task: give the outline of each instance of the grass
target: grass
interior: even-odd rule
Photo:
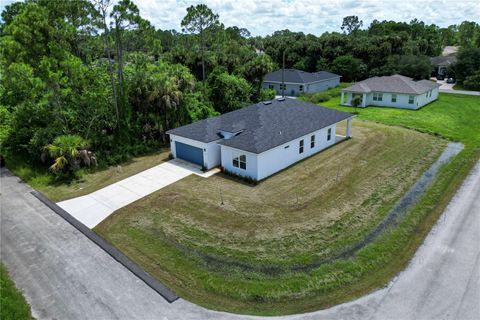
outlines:
[[[153,154],[137,157],[132,159],[120,166],[87,170],[82,171],[77,174],[81,177],[69,183],[55,181],[54,176],[46,170],[46,168],[34,166],[19,159],[6,158],[7,167],[16,175],[31,186],[41,192],[51,200],[55,202],[61,201],[76,197],[82,196],[95,191],[116,182],[157,165],[168,160],[169,149],[164,149]]]
[[[342,262],[316,267],[318,261],[328,259],[361,240],[376,226],[395,203],[439,155],[446,143],[437,137],[405,129],[355,120],[355,137],[303,161],[275,175],[255,186],[247,185],[220,175],[206,179],[192,175],[118,211],[96,227],[95,231],[185,298],[211,308],[244,313],[267,314],[280,314],[312,310],[336,301],[329,294],[335,295],[346,285],[354,286],[363,273],[373,269],[366,260],[361,264],[357,262]]]
[[[0,319],[7,320],[15,320],[32,319],[31,311],[29,306],[21,292],[16,288],[14,282],[10,278],[8,272],[6,268],[3,264],[0,264]]]

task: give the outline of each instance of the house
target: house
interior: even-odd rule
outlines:
[[[312,93],[324,91],[330,88],[333,88],[339,85],[341,76],[329,72],[323,71],[312,73],[307,72],[295,69],[285,69],[283,74],[283,69],[279,69],[266,75],[263,81],[263,88],[265,89],[269,88],[275,90],[277,95],[282,95],[282,84],[284,87],[284,94],[288,96],[297,96],[303,93]]]
[[[376,106],[391,107],[409,109],[417,109],[437,99],[439,91],[438,89],[440,85],[433,81],[425,80],[415,81],[411,78],[397,74],[392,76],[373,77],[356,83],[351,86],[346,88],[341,91],[341,104],[351,106],[354,98],[359,96],[359,107],[365,107],[371,105]]]
[[[446,76],[447,74],[448,67],[455,64],[457,61],[456,55],[455,57],[454,53],[453,55],[445,56],[439,56],[430,58],[431,63],[434,68],[435,72],[434,71],[435,75],[439,75]]]
[[[170,144],[173,157],[189,161],[208,169],[221,165],[226,171],[256,180],[261,180],[350,136],[353,115],[290,98],[281,98],[271,101],[262,102],[234,111],[219,116],[206,119],[168,131],[170,138]],[[336,135],[336,125],[343,120],[347,122],[345,136]]]

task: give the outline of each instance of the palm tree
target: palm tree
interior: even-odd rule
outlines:
[[[50,170],[55,173],[59,173],[66,170],[75,171],[83,160],[80,156],[80,154],[82,151],[87,149],[89,144],[88,141],[77,135],[62,135],[54,139],[53,143],[46,146],[45,149],[48,153],[50,157],[54,158],[54,163],[50,166]]]

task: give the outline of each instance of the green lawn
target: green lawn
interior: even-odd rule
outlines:
[[[367,247],[354,259],[316,266],[317,262],[330,258],[361,240],[376,226],[394,204],[438,156],[447,142],[437,137],[401,128],[354,120],[354,137],[289,168],[254,186],[244,184],[222,175],[217,175],[207,179],[195,176],[190,176],[116,212],[95,228],[96,232],[174,290],[182,297],[210,308],[245,313],[273,315],[309,311],[350,299],[385,283],[398,267],[398,261],[384,274],[383,267],[397,258],[398,252],[388,252],[398,244],[382,244],[381,250]]]
[[[51,200],[55,202],[61,201],[72,198],[82,196],[97,190],[135,174],[148,169],[161,163],[168,160],[169,149],[163,149],[157,153],[144,156],[136,157],[121,165],[98,169],[86,170],[81,174],[81,178],[70,183],[60,182],[55,181],[54,176],[44,168],[33,166],[18,159],[7,158],[7,167],[16,175],[31,186],[45,195]]]
[[[17,320],[32,319],[30,307],[22,294],[15,286],[14,282],[10,278],[7,270],[3,264],[0,264],[0,319],[5,320]]]

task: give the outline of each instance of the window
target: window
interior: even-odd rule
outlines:
[[[414,96],[413,95],[409,95],[409,99],[408,102],[409,104],[413,104],[414,102]]]
[[[373,101],[382,101],[383,99],[383,93],[379,93],[375,92],[373,94]]]
[[[330,141],[331,139],[331,134],[332,130],[330,127],[327,132],[327,141]]]
[[[280,90],[286,90],[286,84],[281,83],[280,86]]]
[[[233,157],[232,162],[233,166],[242,169],[246,170],[246,155],[243,155],[233,154]]]
[[[304,149],[304,141],[303,139],[299,141],[299,154],[303,153]]]
[[[396,103],[397,99],[397,95],[396,94],[392,94],[391,101],[392,103]]]
[[[240,161],[240,169],[244,169],[245,171],[246,167],[246,155],[240,155],[239,159]]]
[[[315,135],[312,135],[311,138],[311,148],[314,148],[315,146]]]
[[[270,84],[268,85],[269,89],[274,89],[274,85]]]
[[[302,85],[299,86],[299,91],[302,92],[303,92],[304,88],[304,86]]]

